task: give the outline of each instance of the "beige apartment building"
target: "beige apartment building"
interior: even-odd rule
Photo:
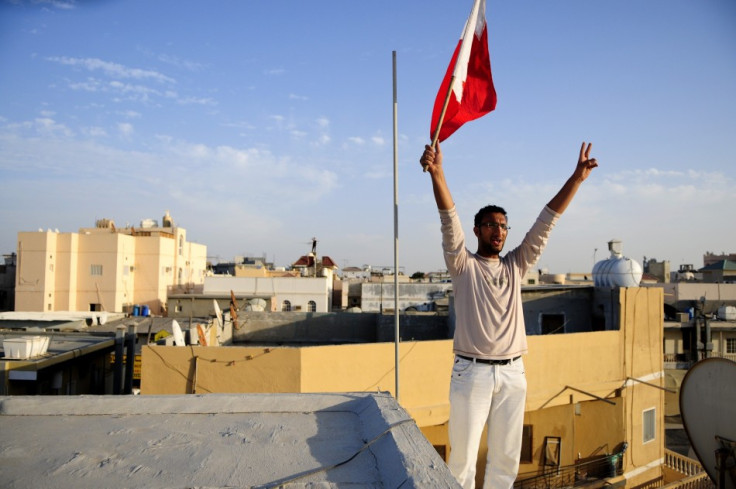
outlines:
[[[164,313],[168,294],[201,289],[206,271],[206,245],[187,242],[186,229],[176,226],[167,212],[160,227],[154,220],[143,220],[140,227],[117,228],[112,220],[105,219],[97,220],[95,228],[81,228],[78,233],[52,231],[18,232],[15,300],[15,311],[102,311],[119,312],[148,311],[152,314]]]

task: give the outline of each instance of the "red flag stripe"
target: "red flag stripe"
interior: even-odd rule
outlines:
[[[455,81],[439,135],[439,141],[444,141],[466,122],[477,119],[495,109],[497,99],[491,72],[487,30],[485,19],[485,0],[476,0],[470,17],[467,22],[464,34],[458,43],[439,90],[434,105],[430,130],[430,139],[434,136],[453,75],[455,75]],[[469,55],[461,56],[464,40],[470,47]]]

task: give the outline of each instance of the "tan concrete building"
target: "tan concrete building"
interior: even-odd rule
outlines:
[[[95,228],[81,228],[78,233],[52,231],[18,232],[15,311],[107,311],[117,312],[130,311],[136,305],[157,315],[164,312],[168,292],[182,292],[201,289],[206,271],[206,246],[187,241],[186,229],[175,225],[167,212],[161,228],[156,221],[146,220],[138,227],[116,228],[112,221],[105,219],[98,220]]]
[[[601,297],[611,308],[606,330],[565,334],[533,335],[529,337],[529,354],[524,357],[529,387],[526,405],[524,451],[517,484],[540,477],[575,478],[593,476],[590,461],[600,460],[609,483],[631,487],[666,484],[673,477],[665,469],[663,343],[663,296],[661,288],[621,288],[602,292]],[[395,395],[440,454],[446,458],[450,449],[447,437],[449,374],[452,363],[452,339],[429,341],[404,341],[399,344],[399,393],[395,384],[395,347],[393,343],[347,344],[309,347],[249,346],[223,348],[144,346],[142,352],[141,394],[179,394],[282,392],[308,393],[389,391]],[[477,482],[482,483],[485,448],[481,448]]]

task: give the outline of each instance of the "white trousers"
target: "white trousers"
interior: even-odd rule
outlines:
[[[488,450],[483,489],[508,489],[512,487],[518,472],[521,448],[527,384],[523,362],[521,358],[506,365],[491,365],[467,360],[456,356],[453,367],[450,390],[450,407],[449,430],[450,452],[448,464],[451,471],[463,488],[471,489],[475,487],[476,465],[480,441],[484,426],[488,425],[487,442]]]

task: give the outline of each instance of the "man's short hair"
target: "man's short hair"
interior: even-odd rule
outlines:
[[[474,218],[474,226],[479,227],[484,216],[488,214],[495,213],[499,213],[503,215],[503,216],[507,218],[507,213],[503,208],[496,205],[487,205],[479,210],[476,214]]]

